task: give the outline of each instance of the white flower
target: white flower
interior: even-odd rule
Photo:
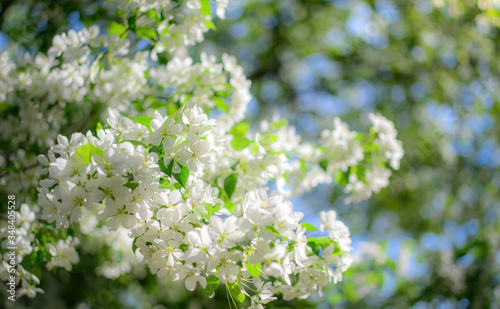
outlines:
[[[209,261],[208,268],[209,270],[213,270],[218,269],[218,272],[216,274],[222,283],[224,284],[227,282],[235,282],[237,279],[240,271],[240,267],[237,263],[242,259],[242,255],[241,251],[235,251],[229,252],[224,249],[218,251],[215,255],[211,256]]]
[[[238,218],[234,216],[231,216],[223,220],[219,216],[213,215],[210,220],[210,224],[211,232],[214,241],[218,242],[221,246],[229,248],[235,244],[241,241],[245,235],[243,232],[238,230],[238,223],[237,225]]]
[[[187,234],[187,240],[193,247],[186,251],[186,263],[199,263],[203,265],[207,263],[209,254],[213,254],[214,250],[212,247],[212,241],[209,230],[208,226],[205,225],[193,231],[189,231]]]
[[[201,140],[197,142],[189,145],[189,150],[187,147],[181,149],[178,153],[180,162],[184,165],[187,165],[191,171],[195,173],[199,171],[206,164],[210,163],[211,157],[209,153],[211,145],[209,141],[205,140]]]
[[[168,136],[175,136],[181,132],[182,128],[181,124],[176,124],[174,119],[170,117],[166,117],[166,118],[162,124],[161,121],[162,120],[154,119],[151,122],[151,128],[154,133],[149,136],[150,142],[154,144],[158,144],[162,139]]]
[[[62,267],[68,271],[72,271],[72,264],[75,264],[79,262],[79,258],[74,246],[78,244],[78,240],[76,239],[73,240],[70,235],[66,240],[59,240],[55,245],[51,243],[47,244],[46,247],[47,250],[50,254],[52,256],[50,260],[46,265],[47,269],[51,270],[55,267]]]
[[[30,226],[31,223],[35,221],[36,216],[34,212],[33,212],[28,204],[24,203],[22,204],[21,205],[20,210],[16,215],[16,222],[20,223],[22,228],[26,230],[29,230]]]
[[[339,244],[340,248],[345,251],[349,251],[353,248],[350,247],[351,241],[349,228],[341,221],[337,220],[336,212],[333,210],[326,212],[322,211],[320,214],[321,225],[320,228],[322,230],[327,229],[330,238]]]
[[[196,283],[200,282],[200,287],[205,288],[207,284],[206,277],[202,276],[199,268],[193,267],[189,265],[184,265],[185,277],[186,275],[185,283],[186,289],[193,292],[196,287]]]
[[[132,205],[126,208],[125,204],[124,197],[120,197],[115,199],[107,198],[105,201],[106,208],[102,211],[98,213],[98,219],[103,220],[109,219],[107,222],[108,229],[111,231],[116,231],[120,225],[126,228],[130,229],[134,227],[137,223],[137,219],[135,216],[135,211],[138,209]]]
[[[37,293],[39,293],[43,294],[44,292],[43,290],[37,287],[26,280],[22,280],[22,286],[17,292],[16,298],[19,298],[25,295],[30,298],[35,298]]]

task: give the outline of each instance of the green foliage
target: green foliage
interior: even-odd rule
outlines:
[[[233,126],[233,127],[229,133],[230,134],[236,137],[243,136],[245,136],[250,130],[250,123],[248,122],[240,122]]]
[[[244,149],[249,146],[252,142],[247,138],[243,136],[235,136],[231,142],[231,145],[235,150],[240,151]]]
[[[205,288],[204,289],[204,294],[209,297],[212,298],[215,296],[215,290],[219,287],[220,283],[220,281],[218,277],[214,275],[210,275],[207,279],[207,284]]]
[[[75,152],[74,156],[75,158],[83,163],[91,163],[92,156],[95,154],[102,156],[104,155],[104,151],[100,148],[93,145],[89,141],[88,143],[76,149]]]
[[[231,282],[226,283],[226,286],[231,296],[231,298],[240,303],[243,303],[245,300],[245,296],[241,291],[240,282],[238,279],[236,282],[230,283]]]
[[[152,133],[151,127],[150,126],[151,120],[155,119],[153,117],[141,116],[135,116],[137,117],[132,117],[129,119],[133,120],[138,123],[142,125],[146,126],[150,133]]]
[[[112,21],[112,22],[109,23],[107,27],[110,35],[116,35],[121,36],[126,30],[127,29],[126,26],[120,23]]]
[[[259,263],[260,264],[255,264],[245,263],[245,267],[246,267],[250,274],[251,275],[255,277],[259,277],[261,272],[262,265]]]
[[[317,231],[320,229],[311,224],[306,222],[302,222],[304,223],[301,223],[301,227],[306,229],[306,231]]]
[[[218,203],[215,205],[210,204],[206,203],[205,204],[205,209],[207,210],[209,218],[211,216],[219,211],[221,207],[220,203]]]
[[[236,173],[234,173],[230,175],[224,180],[224,189],[229,199],[230,199],[236,187],[238,176]]]

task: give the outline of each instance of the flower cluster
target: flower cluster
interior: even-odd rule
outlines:
[[[49,178],[41,182],[39,204],[42,209],[42,219],[55,223],[57,228],[68,227],[70,222],[81,222],[83,209],[99,208],[98,219],[106,222],[112,232],[121,226],[127,230],[151,271],[161,277],[169,274],[173,280],[184,280],[187,290],[194,290],[196,283],[213,290],[215,282],[237,286],[236,298],[249,293],[243,288],[246,280],[263,289],[251,297],[253,305],[263,304],[272,299],[268,294],[282,293],[286,299],[307,296],[331,282],[337,282],[351,263],[349,229],[336,216],[334,210],[321,215],[322,230],[327,230],[329,237],[307,238],[305,232],[315,227],[299,225],[304,214],[293,211],[293,206],[280,195],[269,196],[263,188],[247,193],[237,207],[230,210],[219,196],[219,188],[203,181],[203,169],[208,165],[214,165],[212,154],[220,151],[213,133],[214,121],[210,121],[199,107],[185,107],[171,117],[163,117],[158,114],[143,125],[123,116],[110,109],[109,128],[99,130],[98,135],[75,133],[70,139],[60,136],[57,144],[52,147],[48,158],[40,156],[40,161],[48,167]],[[46,266],[50,269],[55,266],[71,269],[71,264],[79,260],[71,248],[70,239],[49,247],[49,252],[54,256]],[[231,194],[226,186],[225,194]],[[143,118],[134,120],[143,122]]]
[[[9,230],[7,220],[0,221],[0,243],[2,249],[12,247],[12,242],[15,238],[16,249],[15,254],[15,264],[12,265],[7,262],[13,258],[9,255],[13,251],[9,250],[2,252],[2,260],[0,264],[0,280],[5,281],[10,281],[10,276],[15,275],[15,285],[21,284],[22,287],[17,292],[16,297],[20,297],[26,295],[31,298],[35,297],[37,293],[44,293],[38,286],[40,282],[39,278],[35,274],[30,272],[20,265],[25,257],[40,249],[34,244],[35,240],[35,235],[33,231],[33,226],[37,223],[35,212],[37,207],[32,208],[27,204],[21,204],[19,210],[15,211],[16,219],[15,230]],[[14,236],[11,231],[15,232]]]
[[[114,3],[126,24],[112,22],[103,30],[95,26],[77,31],[71,30],[55,37],[47,55],[26,55],[14,65],[8,60],[14,56],[8,53],[0,54],[0,99],[7,102],[8,119],[0,124],[4,140],[10,139],[13,148],[26,143],[26,150],[0,155],[0,166],[13,159],[21,163],[7,175],[0,175],[0,181],[5,184],[10,179],[25,179],[25,189],[29,192],[38,181],[36,208],[21,208],[20,221],[24,229],[20,258],[29,255],[31,260],[51,270],[59,268],[69,271],[79,262],[79,251],[92,250],[78,247],[80,241],[101,246],[114,242],[115,256],[95,270],[107,278],[116,278],[138,263],[136,255],[159,277],[170,276],[173,281],[183,280],[187,289],[193,291],[199,283],[209,297],[222,282],[233,299],[242,302],[248,297],[251,308],[260,308],[280,294],[286,299],[303,298],[322,290],[328,283],[342,281],[342,274],[352,263],[349,230],[333,210],[320,213],[321,227],[301,222],[303,214],[294,210],[287,198],[312,189],[323,182],[343,185],[350,201],[359,201],[387,186],[392,168],[397,169],[403,153],[393,123],[378,115],[370,115],[373,126],[369,134],[350,131],[347,124],[335,117],[333,130],[325,130],[318,143],[306,143],[284,119],[265,120],[255,127],[244,121],[246,108],[251,99],[249,81],[233,56],[224,54],[220,64],[216,57],[201,53],[199,63],[188,56],[186,47],[202,40],[205,32],[213,27],[209,0],[165,1],[133,0]],[[19,265],[18,273],[26,294],[31,297],[40,292],[38,278]],[[82,133],[80,118],[92,118],[97,125],[95,132]],[[149,51],[135,51],[129,33],[149,43]],[[216,14],[223,19],[227,0],[218,0]],[[43,168],[27,168],[36,157]],[[271,191],[267,185],[274,182],[278,192]],[[71,133],[69,137],[60,134],[64,131]]]

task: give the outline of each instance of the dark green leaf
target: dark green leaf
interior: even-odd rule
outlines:
[[[188,167],[186,166],[181,166],[181,172],[179,173],[172,173],[172,175],[182,186],[184,189],[186,186],[189,175],[190,172]],[[171,163],[172,165],[173,161],[173,159]],[[169,166],[170,168],[170,163]]]
[[[127,22],[128,26],[131,31],[135,32],[136,24],[136,16],[135,14],[131,16],[127,19]]]
[[[236,173],[234,173],[230,175],[224,180],[224,189],[226,193],[229,198],[230,199],[236,187],[238,176]]]
[[[171,170],[172,172],[172,166],[174,162],[173,159],[170,163],[168,167],[166,166],[165,165],[162,159],[161,159],[159,160],[158,161],[158,165],[160,166],[160,170],[164,173],[169,176],[172,176]]]
[[[320,162],[319,165],[326,173],[328,165],[328,160],[324,160]]]

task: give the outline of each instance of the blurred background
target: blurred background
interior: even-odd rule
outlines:
[[[203,43],[196,46],[193,52],[206,51],[219,57],[225,52],[236,56],[252,82],[253,99],[247,117],[254,120],[267,119],[274,113],[286,117],[307,140],[318,137],[322,129],[332,127],[333,117],[339,116],[356,130],[367,130],[369,112],[377,112],[394,121],[406,152],[400,170],[393,174],[389,187],[366,202],[346,206],[341,190],[333,185],[323,186],[293,202],[296,208],[306,214],[305,220],[315,224],[320,210],[335,209],[351,230],[356,263],[346,274],[343,282],[333,286],[322,296],[299,302],[275,302],[270,308],[500,308],[500,147],[500,73],[500,0],[401,0],[397,1],[339,0],[231,0],[224,20],[215,20],[217,31],[210,31]],[[58,295],[61,308],[75,306],[85,299],[92,299],[95,308],[227,308],[224,290],[213,299],[207,299],[201,291],[190,293],[169,282],[159,284],[148,274],[139,282],[126,275],[111,281],[84,272],[85,265],[70,274],[48,274],[42,288],[48,292],[31,302],[25,301],[26,306],[41,307]],[[103,27],[115,17],[101,1],[60,1],[3,0],[0,12],[0,50],[14,43],[33,51],[47,51],[56,33],[97,23]],[[95,263],[91,258],[80,257],[83,263]]]

